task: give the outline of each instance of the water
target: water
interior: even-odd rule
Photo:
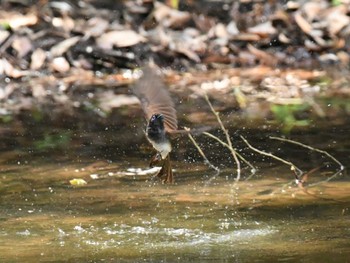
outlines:
[[[209,155],[223,171],[218,178],[210,178],[215,173],[204,165],[191,144],[180,142],[173,155],[176,180],[176,185],[164,185],[147,174],[147,164],[150,153],[147,143],[141,135],[134,141],[135,145],[131,146],[125,135],[107,131],[84,133],[83,140],[78,131],[57,130],[57,134],[71,136],[69,140],[62,140],[48,136],[38,136],[34,138],[12,130],[3,136],[0,158],[0,262],[154,262],[296,262],[350,262],[350,182],[346,175],[340,176],[333,181],[308,189],[306,193],[291,182],[294,177],[288,167],[254,156],[254,164],[261,168],[256,176],[248,181],[234,182],[234,165],[229,162],[229,156],[216,145]],[[301,138],[313,138],[312,145],[329,150],[345,164],[349,164],[347,135],[345,130],[337,135],[337,142],[324,145],[326,133],[318,135],[303,134]],[[289,152],[279,152],[295,160],[309,157],[301,166],[306,168],[308,162],[316,163],[326,158],[289,146]],[[316,181],[324,180],[337,166],[332,164],[329,169],[322,169],[309,179]],[[87,185],[73,186],[68,182],[75,178],[85,179]],[[265,140],[252,139],[256,145],[268,145]],[[54,146],[46,146],[50,141]]]

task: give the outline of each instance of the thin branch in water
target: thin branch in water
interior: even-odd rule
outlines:
[[[268,138],[275,140],[277,140],[294,144],[308,149],[312,151],[318,152],[325,155],[331,159],[340,166],[339,170],[331,176],[325,180],[312,184],[308,185],[309,187],[314,186],[321,183],[327,182],[333,179],[345,170],[345,166],[333,156],[327,152],[323,150],[318,149],[302,143],[293,140],[277,137],[271,136]]]
[[[191,141],[198,151],[200,155],[201,155],[204,160],[204,163],[208,165],[211,168],[216,171],[215,175],[210,179],[210,181],[215,178],[219,175],[221,171],[220,170],[217,166],[213,165],[206,156],[205,154],[189,131],[190,131],[190,129],[186,127],[184,128],[187,132],[188,130],[188,136]]]
[[[237,175],[235,179],[235,181],[239,181],[241,176],[241,167],[240,162],[237,156],[237,154],[232,145],[232,143],[229,135],[227,130],[224,126],[222,122],[218,112],[216,112],[208,97],[206,93],[205,94],[204,96],[213,114],[215,115],[218,122],[220,126],[226,137],[226,140],[233,157],[236,163],[237,167]]]
[[[264,155],[270,157],[283,163],[290,166],[292,171],[294,172],[296,178],[297,184],[300,182],[300,178],[303,173],[304,172],[291,162],[283,159],[271,153],[268,153],[264,151],[258,149],[254,147],[242,136],[240,136],[241,138],[246,144],[249,148],[258,153],[262,155]]]
[[[231,151],[231,152],[233,156],[233,150],[237,156],[245,163],[251,168],[251,174],[245,179],[248,180],[253,176],[254,176],[257,170],[253,165],[234,149],[231,148],[230,145],[229,145],[216,136],[208,132],[203,132],[203,134],[215,140]]]
[[[311,193],[309,190],[309,186],[308,188],[304,187],[304,184],[307,180],[310,175],[320,169],[322,167],[317,167],[305,173],[300,181],[299,180],[298,186],[301,191],[305,193],[305,194],[317,199],[321,199],[326,201],[330,201],[339,203],[343,203],[343,201],[341,200],[339,200],[318,195],[319,194]],[[282,193],[286,187],[286,186],[291,185],[291,182],[287,184],[282,188]],[[271,193],[272,195],[276,193],[276,191],[274,191]]]

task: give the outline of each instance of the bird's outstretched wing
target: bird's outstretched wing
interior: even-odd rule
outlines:
[[[162,114],[164,117],[164,122],[165,128],[167,132],[171,132],[177,130],[177,119],[175,107],[169,93],[163,80],[157,73],[157,69],[153,66],[148,65],[143,68],[143,74],[141,78],[132,86],[132,90],[134,94],[138,97],[141,102],[142,107],[148,121],[153,114]]]

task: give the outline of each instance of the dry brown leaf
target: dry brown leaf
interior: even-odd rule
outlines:
[[[350,24],[350,20],[349,16],[346,15],[346,10],[345,6],[339,6],[328,10],[329,14],[326,17],[328,31],[329,31],[331,35],[335,35],[339,33],[342,29]]]
[[[29,38],[24,36],[16,36],[13,41],[12,43],[12,47],[17,53],[17,57],[21,58],[28,54],[32,49],[33,47],[31,42]]]
[[[39,48],[33,52],[31,56],[31,60],[30,69],[35,70],[37,70],[41,68],[45,61],[46,57],[46,53],[43,49]]]
[[[23,76],[27,74],[27,72],[26,71],[22,71],[17,69],[13,67],[13,65],[8,62],[5,58],[1,58],[3,59],[0,59],[0,75],[3,74],[4,74],[9,77],[16,78],[22,77]]]
[[[248,33],[241,33],[233,37],[234,40],[247,41],[255,42],[260,40],[261,38],[258,34]]]
[[[328,3],[325,2],[327,1],[308,1],[310,2],[305,2],[302,6],[302,10],[306,17],[308,21],[312,21],[318,18],[319,18],[321,12],[328,7]]]
[[[172,26],[178,27],[176,28],[181,27],[191,19],[191,14],[188,12],[180,11],[176,9],[171,8],[168,6],[159,2],[155,2],[155,8],[153,13],[155,20],[161,24],[166,27],[174,27]]]
[[[300,12],[296,12],[294,17],[297,24],[303,32],[309,35],[313,29],[310,23],[302,16]]]
[[[218,23],[214,28],[215,36],[221,38],[225,38],[226,40],[229,36],[229,35],[226,28],[224,24],[220,23]]]
[[[32,13],[29,13],[25,15],[15,12],[11,12],[3,11],[1,12],[0,13],[0,24],[7,24],[12,28],[10,29],[15,30],[15,31],[21,27],[34,25],[38,22],[38,18],[36,14]]]
[[[132,30],[124,30],[122,31],[111,31],[103,34],[96,40],[97,44],[100,48],[108,49],[112,49],[114,47],[112,46],[121,47],[127,47],[135,45],[142,42],[145,42],[146,40],[145,38],[136,32]]]
[[[171,27],[182,28],[191,18],[191,17],[190,13],[186,12],[181,12],[177,10],[171,10],[173,11],[170,15],[162,24],[166,27]]]
[[[248,29],[248,30],[249,33],[253,33],[261,35],[272,35],[276,33],[277,32],[275,28],[273,27],[271,22],[269,21],[267,21],[267,22],[259,24],[255,26]]]
[[[64,31],[69,32],[73,29],[75,25],[75,21],[70,17],[69,16],[65,16],[63,17],[54,17],[52,20],[52,25],[55,27],[62,28]]]
[[[71,47],[77,43],[80,39],[79,35],[74,37],[70,38],[63,41],[57,44],[50,49],[50,52],[53,57],[56,57],[61,56]]]
[[[71,73],[70,75],[62,79],[62,81],[68,85],[68,86],[74,83],[74,84],[79,85],[89,85],[87,84],[96,85],[102,85],[105,83],[101,82],[101,79],[96,76],[92,71],[86,70],[79,68],[72,68]]]
[[[318,44],[313,41],[309,40],[311,39],[306,39],[304,42],[305,48],[306,48],[313,51],[320,51],[321,49],[321,48]]]
[[[164,4],[159,2],[155,2],[155,6],[153,15],[157,22],[161,22],[163,20],[167,17],[168,17],[171,12],[172,9],[168,6]]]
[[[85,35],[89,36],[98,37],[100,36],[108,29],[109,23],[108,21],[100,17],[94,17],[90,19],[89,19],[86,26],[87,27],[85,30]]]
[[[205,41],[208,37],[204,35],[202,36],[196,36],[194,35],[189,31],[184,30],[182,34],[178,34],[174,31],[169,31],[168,34],[171,38],[171,42],[169,44],[169,48],[179,53],[183,54],[192,60],[196,62],[200,62],[201,60],[199,56],[199,54],[204,54],[207,48],[207,43],[206,45]]]
[[[200,62],[200,58],[199,57],[195,52],[191,50],[187,47],[183,45],[179,44],[174,49],[174,50],[186,56],[192,60],[198,63]]]
[[[51,66],[53,69],[54,70],[61,73],[67,72],[70,68],[70,66],[67,60],[63,57],[56,57],[58,58],[54,58],[51,63]]]
[[[286,36],[285,34],[281,33],[278,35],[278,40],[283,43],[286,44],[287,44],[291,43],[291,39]]]
[[[287,10],[292,11],[294,11],[300,8],[300,3],[295,1],[288,1],[286,5]]]
[[[272,55],[264,51],[258,49],[253,46],[253,45],[250,44],[249,43],[247,47],[250,52],[260,60],[262,64],[269,65],[274,65],[277,63],[277,59]]]

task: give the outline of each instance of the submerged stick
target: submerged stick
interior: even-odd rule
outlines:
[[[277,140],[294,144],[308,149],[312,151],[318,152],[325,155],[331,159],[340,166],[339,170],[327,179],[317,183],[311,184],[308,186],[314,186],[321,183],[326,182],[327,182],[333,179],[345,170],[345,166],[338,160],[333,156],[326,151],[318,149],[302,143],[292,140],[279,137],[270,136],[269,138],[275,140]]]
[[[216,136],[208,132],[203,132],[203,134],[215,140],[221,144],[225,147],[229,149],[231,152],[232,154],[232,151],[235,151],[236,155],[245,163],[251,168],[251,174],[245,179],[248,180],[254,175],[255,175],[257,169],[247,160],[240,154],[236,151],[229,146],[231,145],[229,145]]]
[[[235,179],[237,181],[239,181],[241,176],[241,167],[240,162],[237,156],[237,154],[232,145],[232,143],[229,135],[227,130],[224,126],[222,122],[218,112],[216,111],[215,110],[208,97],[206,93],[205,94],[204,96],[211,110],[216,117],[217,120],[220,126],[226,137],[226,140],[232,155],[236,163],[237,167],[237,175]]]
[[[214,178],[219,175],[221,171],[220,170],[219,168],[212,164],[206,156],[205,154],[193,137],[190,132],[188,134],[188,136],[189,138],[196,148],[204,160],[204,163],[208,165],[211,168],[216,171],[216,174],[212,177]],[[190,130],[190,129],[186,127],[184,129],[187,131],[191,131]]]
[[[283,159],[271,153],[268,153],[264,151],[258,149],[254,147],[242,136],[240,136],[243,141],[245,142],[248,147],[254,151],[259,153],[259,154],[267,156],[279,161],[285,164],[290,166],[292,171],[294,172],[297,182],[298,184],[300,181],[300,177],[303,173],[304,172],[291,162]]]

